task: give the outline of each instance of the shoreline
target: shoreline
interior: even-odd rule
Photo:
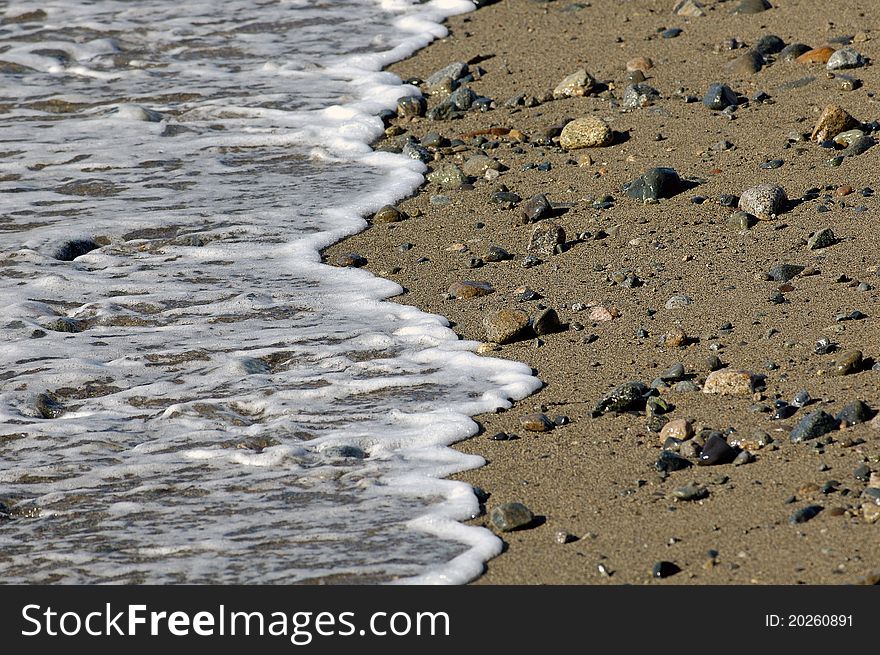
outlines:
[[[487,466],[453,476],[488,491],[487,512],[470,523],[491,528],[489,512],[502,503],[523,502],[540,518],[528,528],[499,534],[507,546],[476,584],[849,584],[878,570],[877,523],[859,468],[880,472],[878,422],[864,422],[796,444],[788,436],[804,415],[821,410],[834,415],[855,399],[880,409],[873,358],[880,359],[880,342],[874,322],[877,304],[877,199],[869,192],[880,147],[826,165],[833,153],[808,138],[824,106],[837,103],[864,124],[880,118],[872,90],[880,80],[875,64],[827,74],[826,66],[783,61],[777,50],[756,73],[731,63],[768,35],[816,47],[840,36],[853,35],[851,46],[870,60],[880,59],[880,41],[867,4],[835,2],[825,7],[789,0],[758,14],[732,14],[737,2],[702,2],[706,16],[673,15],[673,2],[648,0],[619,4],[506,0],[446,20],[451,34],[387,69],[405,79],[424,78],[454,62],[469,62],[475,79],[461,84],[494,101],[494,109],[462,111],[454,120],[394,118],[377,149],[398,151],[407,135],[424,141],[434,170],[453,164],[468,174],[466,184],[428,182],[397,205],[408,218],[372,226],[324,251],[328,260],[353,250],[367,258],[366,268],[406,289],[393,300],[447,317],[461,338],[486,341],[483,317],[498,309],[523,309],[533,321],[545,307],[557,311],[563,329],[486,348],[486,354],[528,363],[546,386],[505,412],[475,417],[481,433],[453,447],[486,458]],[[655,430],[663,420],[688,420],[698,441],[717,429],[730,444],[760,432],[748,463],[695,466],[661,475],[655,466],[663,443]],[[656,396],[672,407],[658,419],[640,406],[635,413],[591,415],[598,401],[617,385],[637,379],[647,385],[665,372],[669,382]],[[736,225],[735,209],[718,201],[765,182],[783,186],[790,200],[776,218]],[[654,167],[672,167],[684,182],[676,194],[650,204],[626,196],[623,186]],[[615,134],[611,145],[565,151],[559,144],[559,126],[587,115],[603,120]],[[715,356],[727,371],[746,370],[765,382],[742,396],[702,393]],[[644,83],[658,92],[628,108],[623,105],[628,63],[639,57],[652,59]],[[565,247],[539,255],[542,263],[524,267],[533,231],[552,222],[565,230]],[[725,82],[741,96],[737,109],[726,113],[707,108],[701,100],[712,82]],[[551,99],[558,82],[582,67],[598,82],[586,95]],[[490,283],[492,293],[468,299],[447,299],[452,284],[473,280]],[[551,215],[524,224],[526,201],[542,192],[553,206]],[[548,432],[528,431],[520,418],[534,412],[566,419]],[[815,402],[774,421],[775,401],[790,401],[804,388]],[[818,270],[780,284],[767,275],[780,262]],[[849,375],[831,375],[842,352],[861,350],[865,362]],[[839,241],[813,251],[810,236],[828,226]],[[660,580],[651,571],[665,560],[680,570]],[[814,506],[822,509],[808,521],[792,523],[793,513]],[[706,496],[689,501],[677,498],[684,487],[704,489]],[[824,337],[839,345],[835,352],[816,354],[815,343]],[[513,256],[488,262],[491,245]],[[499,432],[518,435],[514,440],[490,440]],[[431,110],[444,98],[425,94]],[[660,30],[674,27],[683,32],[668,38]],[[867,318],[838,321],[856,310]],[[686,381],[694,391],[675,390]]]

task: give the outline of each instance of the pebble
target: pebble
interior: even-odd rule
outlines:
[[[824,108],[817,121],[811,134],[810,139],[815,142],[820,143],[833,138],[842,132],[850,130],[858,126],[858,121],[839,105],[831,104]]]
[[[846,404],[837,415],[836,420],[840,422],[841,426],[846,425],[848,426],[867,422],[874,416],[874,412],[863,400],[855,400]]]
[[[670,347],[678,347],[686,345],[688,342],[689,338],[686,332],[681,327],[674,327],[664,335],[664,344]]]
[[[512,259],[512,255],[504,249],[498,246],[489,246],[486,253],[483,257],[484,261],[494,263]]]
[[[578,540],[578,537],[564,530],[559,530],[554,533],[554,541],[558,544],[562,545],[574,542]]]
[[[810,51],[811,49],[808,45],[801,43],[793,43],[785,46],[779,53],[779,60],[786,62],[794,62],[803,54]]]
[[[494,289],[490,283],[485,281],[462,281],[451,284],[447,292],[457,299],[470,299],[485,296],[494,292]]]
[[[91,239],[76,239],[67,241],[56,247],[51,256],[55,259],[61,261],[72,261],[79,257],[100,247],[98,243]]]
[[[865,61],[861,54],[852,48],[843,48],[834,52],[827,60],[826,68],[830,70],[849,69],[864,66]]]
[[[672,10],[674,14],[689,17],[702,17],[706,15],[703,4],[697,0],[679,0],[675,5]]]
[[[835,236],[831,228],[824,228],[813,233],[808,240],[807,245],[808,249],[815,250],[826,248],[836,244],[838,240]]]
[[[389,223],[402,221],[408,218],[407,214],[394,205],[386,205],[374,214],[373,221],[375,223]]]
[[[623,188],[628,197],[644,201],[656,201],[662,198],[670,198],[679,193],[683,190],[681,180],[678,174],[672,167],[657,167],[649,170],[639,177],[625,184]]]
[[[469,177],[479,178],[484,177],[487,170],[496,170],[499,165],[496,161],[489,157],[484,155],[477,155],[469,158],[463,165],[462,169],[465,175]]]
[[[592,412],[595,417],[607,412],[613,412],[620,413],[628,411],[635,411],[643,409],[645,405],[646,395],[649,389],[645,384],[639,381],[634,381],[620,384],[607,394],[597,403]]]
[[[566,124],[560,135],[560,146],[566,150],[573,150],[582,148],[607,146],[613,144],[614,138],[612,130],[603,120],[592,116],[576,119]]]
[[[552,211],[552,207],[544,194],[536,194],[523,204],[521,211],[521,215],[525,223],[536,222],[550,215]]]
[[[655,463],[655,469],[662,473],[669,473],[678,470],[682,470],[693,465],[688,459],[669,450],[662,450],[658,459]]]
[[[601,305],[596,305],[590,309],[589,320],[597,322],[605,322],[613,320],[621,315],[613,308],[610,309]]]
[[[707,368],[710,372],[716,371],[724,367],[724,364],[720,358],[716,355],[707,355],[704,360]]]
[[[553,97],[557,99],[568,97],[580,97],[588,95],[594,90],[597,81],[584,69],[579,69],[562,80],[553,91]]]
[[[408,118],[424,116],[427,106],[426,100],[420,96],[408,96],[399,99],[397,103],[397,115],[402,118]]]
[[[804,64],[817,63],[827,63],[835,50],[834,48],[827,46],[822,46],[822,47],[811,49],[798,56],[795,60],[796,63]]]
[[[761,430],[754,430],[745,434],[734,433],[730,438],[729,444],[745,451],[755,452],[763,448],[772,442],[772,440],[768,433]]]
[[[528,247],[528,252],[535,255],[549,257],[553,255],[557,252],[559,247],[564,245],[566,237],[564,229],[561,225],[550,221],[546,221],[536,225],[532,233]]]
[[[668,369],[660,373],[659,377],[665,381],[677,381],[683,379],[685,375],[685,369],[682,363],[678,362],[669,367]]]
[[[728,62],[725,66],[725,70],[732,75],[747,76],[759,72],[765,64],[765,60],[761,53],[756,50],[749,49],[743,54]]]
[[[739,14],[753,14],[762,12],[772,8],[772,5],[766,0],[742,0],[733,11],[732,13]]]
[[[738,102],[736,94],[729,86],[719,83],[712,83],[709,87],[703,99],[703,104],[708,108],[714,110],[722,110],[729,106],[736,106]]]
[[[664,30],[660,33],[662,38],[667,39],[675,38],[680,35],[684,31],[680,28],[675,27],[669,28]]]
[[[733,370],[723,369],[710,372],[703,386],[703,393],[727,395],[751,395],[756,389],[756,383],[761,378],[749,371],[743,370]]]
[[[554,308],[547,308],[539,313],[532,322],[533,330],[537,336],[542,336],[561,331],[562,327],[558,314]]]
[[[816,438],[838,429],[838,422],[833,416],[822,410],[817,410],[803,417],[799,423],[790,431],[790,440],[794,443],[798,443]]]
[[[771,55],[781,52],[785,47],[784,40],[774,34],[769,34],[760,38],[756,43],[754,49],[762,55]]]
[[[53,419],[58,418],[65,413],[65,408],[63,404],[51,395],[47,393],[40,393],[35,400],[35,408],[39,416],[45,419]]]
[[[754,457],[750,451],[744,450],[739,453],[735,457],[732,462],[733,466],[739,466],[750,463],[754,461]]]
[[[672,491],[672,495],[676,500],[687,501],[694,501],[701,500],[709,496],[709,491],[706,487],[697,485],[696,483],[691,483],[691,484],[673,489]]]
[[[335,256],[332,261],[331,264],[338,267],[361,267],[367,264],[367,259],[357,253],[342,253]]]
[[[643,73],[653,68],[653,62],[649,57],[640,56],[629,60],[626,64],[626,70],[629,72],[639,71]]]
[[[839,355],[834,364],[833,375],[847,375],[860,372],[862,368],[863,358],[863,353],[859,350],[848,350]]]
[[[692,422],[686,419],[675,419],[667,422],[660,431],[659,437],[661,445],[669,438],[673,438],[682,441],[686,441],[694,437],[694,430]]]
[[[672,562],[666,561],[659,561],[652,566],[652,577],[661,579],[670,577],[682,571],[677,565]]]
[[[823,509],[820,505],[810,505],[796,510],[789,518],[789,524],[797,524],[806,522],[816,517]]]
[[[490,514],[490,520],[494,527],[502,532],[508,532],[528,527],[532,524],[535,518],[534,515],[526,505],[518,502],[501,504],[494,508]]]
[[[425,85],[431,93],[435,92],[448,80],[455,82],[468,74],[468,65],[463,62],[454,62],[437,71],[428,77],[425,81]]]
[[[785,191],[781,186],[773,184],[762,184],[748,189],[741,194],[738,206],[742,210],[747,212],[761,220],[770,220],[774,218],[785,210],[788,199]]]
[[[458,189],[467,181],[467,177],[457,165],[448,162],[442,163],[426,176],[427,180],[432,183],[436,184],[445,189]]]
[[[737,454],[736,450],[730,446],[721,434],[717,432],[712,432],[706,441],[701,450],[698,460],[698,464],[705,466],[731,463],[735,458]]]
[[[512,342],[522,335],[529,323],[529,316],[525,311],[516,309],[503,309],[489,312],[484,319],[483,324],[488,341],[503,344]]]
[[[804,266],[783,263],[776,266],[767,273],[771,280],[779,282],[788,282],[805,270]]]
[[[637,83],[635,84],[630,84],[625,88],[622,100],[622,105],[627,108],[639,108],[652,105],[656,99],[660,97],[659,92],[651,86],[644,83]]]
[[[555,427],[553,422],[544,413],[531,413],[520,417],[520,423],[521,427],[526,430],[536,432],[546,432],[550,431]]]

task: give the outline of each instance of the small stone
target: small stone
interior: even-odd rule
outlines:
[[[779,52],[779,60],[786,62],[794,62],[803,54],[810,51],[811,49],[808,45],[801,43],[794,43],[786,46]]]
[[[661,430],[659,436],[661,445],[669,438],[674,438],[683,441],[693,438],[694,434],[694,429],[691,421],[684,419],[675,419],[666,423]]]
[[[791,405],[797,408],[802,408],[809,404],[812,400],[812,398],[808,391],[802,390],[797,392],[791,402]]]
[[[826,67],[829,70],[849,69],[864,66],[865,61],[861,54],[851,48],[843,48],[834,52],[827,60]]]
[[[703,99],[703,104],[708,108],[714,110],[722,110],[729,106],[736,106],[738,102],[736,94],[729,86],[719,83],[712,83],[709,87]]]
[[[672,168],[666,167],[657,167],[649,170],[641,176],[624,185],[623,189],[629,197],[643,201],[656,201],[662,198],[670,198],[684,190],[678,173]]]
[[[488,341],[503,344],[512,342],[522,335],[529,323],[529,316],[525,311],[514,309],[503,309],[490,312],[485,317],[483,323]]]
[[[707,377],[703,387],[703,392],[710,394],[735,395],[751,395],[756,389],[757,383],[761,378],[749,371],[743,370],[733,370],[723,369],[711,372]]]
[[[424,116],[427,106],[426,100],[420,96],[407,96],[399,99],[397,105],[397,115],[402,118],[408,118]]]
[[[630,411],[637,411],[644,408],[646,399],[645,396],[648,391],[648,387],[642,382],[635,381],[625,383],[617,386],[599,401],[593,410],[593,415],[597,416],[607,412],[613,412],[620,413]]]
[[[861,507],[864,520],[870,524],[876,523],[880,518],[880,505],[873,503],[863,503]]]
[[[659,561],[652,566],[652,577],[661,579],[670,577],[680,572],[682,570],[675,564],[668,561]]]
[[[733,466],[739,466],[750,463],[754,460],[754,456],[748,450],[744,450],[738,453],[732,462]]]
[[[538,314],[535,318],[532,323],[533,330],[537,336],[542,336],[561,331],[562,327],[558,314],[554,308],[547,308]]]
[[[772,34],[761,37],[755,44],[755,50],[763,55],[772,55],[780,52],[786,47],[782,38]]]
[[[37,396],[35,403],[35,407],[40,417],[47,419],[53,419],[58,418],[65,413],[65,406],[51,395],[47,393],[42,393]]]
[[[688,342],[689,338],[686,332],[682,328],[675,326],[664,335],[664,344],[670,347],[680,347],[686,345]]]
[[[451,190],[460,188],[468,179],[457,165],[447,162],[439,165],[430,173],[425,178],[430,182],[438,185],[442,188]]]
[[[63,243],[56,248],[52,254],[53,258],[60,261],[72,261],[79,257],[100,247],[98,243],[91,239],[74,239]]]
[[[660,33],[662,38],[667,39],[675,38],[680,35],[684,31],[680,28],[675,27],[669,28],[664,30]]]
[[[853,476],[858,480],[864,482],[868,482],[870,478],[871,473],[871,469],[868,465],[863,463],[856,468],[853,472]]]
[[[545,221],[537,225],[533,230],[528,247],[528,252],[535,255],[547,257],[551,257],[558,252],[558,247],[564,245],[566,237],[563,227],[551,221]]]
[[[837,239],[834,234],[831,228],[824,228],[814,233],[808,240],[807,247],[811,250],[816,250],[829,247],[837,243]]]
[[[447,80],[455,82],[468,74],[468,65],[463,62],[454,62],[430,75],[425,81],[425,85],[430,92],[434,92],[442,87]]]
[[[694,483],[682,487],[678,487],[672,490],[672,495],[676,500],[687,501],[694,501],[701,500],[709,496],[709,491],[706,487],[700,486]]]
[[[692,463],[687,459],[669,450],[662,450],[658,459],[655,463],[655,469],[662,473],[669,473],[678,470],[682,470],[692,466]]]
[[[625,89],[621,103],[625,108],[639,108],[652,105],[656,99],[660,97],[659,92],[651,86],[644,83],[629,84]]]
[[[780,185],[768,184],[762,184],[748,189],[741,194],[738,208],[747,212],[762,220],[771,220],[786,209],[788,199],[784,189]]]
[[[486,253],[483,257],[484,261],[494,263],[508,260],[512,258],[512,256],[509,252],[502,248],[497,246],[489,246]]]
[[[508,532],[528,527],[532,524],[535,518],[534,515],[528,507],[521,503],[514,502],[500,505],[496,507],[491,511],[490,520],[494,527],[502,532]]]
[[[544,194],[536,194],[527,201],[521,208],[521,214],[525,223],[536,222],[546,217],[552,213],[552,207]]]
[[[706,366],[709,372],[716,371],[724,367],[724,364],[720,358],[716,355],[708,355],[705,359]]]
[[[756,50],[749,49],[743,54],[728,62],[725,66],[725,70],[732,75],[741,76],[747,76],[759,72],[765,64],[764,57]]]
[[[737,454],[736,450],[731,447],[720,433],[713,432],[706,441],[701,450],[698,460],[698,464],[705,466],[731,463],[735,458]]]
[[[798,443],[816,438],[838,429],[838,422],[833,416],[822,410],[818,410],[803,417],[801,420],[790,433],[790,440],[794,443]]]
[[[683,379],[685,375],[685,369],[682,363],[678,362],[669,367],[668,369],[660,373],[659,377],[666,382],[673,381],[677,381]]]
[[[564,78],[553,91],[553,97],[557,99],[567,97],[580,97],[588,95],[592,92],[595,87],[596,81],[585,69],[580,69]]]
[[[805,267],[799,265],[787,264],[779,264],[769,271],[768,274],[771,280],[779,282],[788,282],[805,270]]]
[[[486,172],[494,169],[499,166],[498,162],[487,156],[483,155],[477,155],[469,158],[463,165],[462,168],[464,174],[469,177],[478,178],[484,177]]]
[[[653,61],[647,57],[641,56],[629,60],[626,64],[626,70],[629,72],[640,71],[644,73],[653,68]]]
[[[591,321],[600,322],[605,322],[613,320],[621,315],[613,308],[609,309],[602,305],[598,305],[591,308],[589,318]]]
[[[827,63],[832,55],[835,51],[835,49],[829,46],[822,46],[822,47],[811,49],[798,56],[795,60],[796,63],[804,64],[819,63]]]
[[[470,299],[485,296],[494,292],[494,289],[489,282],[481,281],[463,281],[453,283],[449,288],[448,293],[457,299]]]
[[[833,372],[836,375],[847,375],[860,372],[862,368],[863,354],[860,350],[850,350],[842,352],[835,362]]]
[[[566,150],[573,150],[582,148],[607,146],[613,144],[614,136],[612,130],[605,122],[598,118],[591,116],[572,120],[564,127],[560,135],[560,146]]]
[[[84,331],[88,326],[86,322],[82,320],[67,317],[63,317],[42,326],[46,329],[57,332],[74,333],[78,333]]]
[[[730,438],[730,445],[737,447],[745,451],[751,452],[755,452],[767,446],[772,440],[767,432],[760,430],[754,430],[745,434],[734,433]]]
[[[672,9],[673,14],[689,17],[701,17],[705,16],[704,5],[697,0],[679,0]]]
[[[404,212],[394,205],[386,205],[374,214],[373,221],[375,223],[390,223],[402,221],[408,218],[405,212]]]
[[[523,429],[535,432],[546,432],[550,431],[555,427],[553,422],[543,413],[531,413],[520,417],[520,424]]]
[[[815,142],[820,143],[833,138],[841,133],[854,128],[858,126],[858,121],[854,118],[845,110],[837,105],[832,104],[826,106],[820,115],[811,134],[810,139]]]
[[[806,522],[816,517],[823,509],[820,505],[810,505],[796,510],[789,518],[789,524],[797,524]]]
[[[574,542],[578,540],[578,537],[566,531],[562,530],[557,530],[554,535],[554,541],[558,544],[562,545]]]
[[[873,417],[875,412],[863,401],[859,400],[855,400],[846,404],[835,418],[840,424],[848,426],[868,422]]]

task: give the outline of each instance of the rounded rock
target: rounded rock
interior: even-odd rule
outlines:
[[[511,342],[522,335],[529,323],[529,316],[525,311],[516,309],[503,309],[490,312],[484,319],[483,323],[488,341],[503,344]]]
[[[785,191],[781,186],[773,184],[762,184],[748,189],[741,194],[739,202],[739,209],[745,211],[761,220],[771,220],[786,209],[788,199]]]
[[[751,395],[755,390],[757,377],[749,371],[743,370],[731,370],[724,369],[711,372],[708,376],[703,386],[703,392],[709,394],[732,395]]]
[[[612,130],[604,121],[595,117],[589,116],[571,121],[564,127],[560,135],[560,146],[566,150],[572,150],[584,148],[608,146],[613,143],[614,137]]]
[[[491,511],[490,520],[493,526],[501,532],[508,532],[527,527],[534,521],[534,515],[525,504],[517,502],[501,504]]]

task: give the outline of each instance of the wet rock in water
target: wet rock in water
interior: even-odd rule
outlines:
[[[467,281],[456,282],[449,286],[448,293],[457,299],[470,299],[485,296],[494,292],[494,289],[490,283],[485,281]]]
[[[866,422],[872,419],[875,413],[863,400],[855,400],[846,404],[835,418],[840,424],[848,426]]]
[[[779,60],[786,62],[794,62],[802,55],[810,51],[812,49],[808,45],[801,43],[794,43],[786,46],[779,52]]]
[[[859,125],[858,121],[839,105],[830,104],[825,107],[818,119],[811,134],[810,139],[815,142],[820,143],[833,138],[839,134],[848,130],[855,128]]]
[[[47,419],[52,419],[59,418],[65,411],[64,405],[54,397],[47,393],[42,393],[37,396],[35,403],[35,408],[40,417]]]
[[[729,106],[734,106],[738,104],[736,93],[728,86],[720,83],[712,83],[709,87],[703,99],[703,104],[708,108],[714,110],[722,110]]]
[[[568,97],[580,97],[588,95],[592,92],[596,84],[596,80],[584,69],[580,69],[562,79],[553,92],[553,97],[557,99]]]
[[[357,253],[342,253],[335,256],[330,263],[334,266],[341,267],[361,267],[367,265],[367,259]]]
[[[865,65],[865,61],[861,54],[852,48],[843,48],[834,52],[827,60],[826,67],[829,70],[835,70],[857,68]]]
[[[734,75],[745,76],[759,72],[765,64],[764,57],[756,50],[747,50],[745,53],[728,62],[725,66],[726,71]]]
[[[56,248],[52,254],[53,258],[60,261],[72,261],[76,258],[100,247],[100,245],[91,239],[74,239],[63,243]]]
[[[858,350],[850,350],[842,352],[835,362],[833,372],[836,375],[848,375],[862,371],[863,359],[863,353]]]
[[[668,473],[690,467],[692,464],[689,460],[669,450],[662,450],[658,459],[655,463],[655,469],[662,473]]]
[[[74,333],[78,333],[84,331],[88,326],[86,321],[67,317],[61,317],[42,326],[46,329],[57,332]]]
[[[540,256],[549,257],[555,254],[561,246],[565,245],[565,232],[561,225],[549,221],[537,224],[533,231],[527,249],[529,253]]]
[[[798,443],[816,438],[838,429],[838,422],[833,416],[822,410],[817,410],[803,417],[801,420],[790,433],[790,440],[794,443]]]
[[[711,372],[707,377],[702,389],[704,393],[728,395],[751,395],[760,385],[763,377],[746,370],[734,370],[722,369]]]
[[[713,465],[725,464],[733,462],[737,455],[737,451],[731,447],[720,433],[713,432],[706,441],[701,450],[697,463],[704,466]]]
[[[558,314],[554,308],[547,308],[538,314],[532,322],[532,328],[536,335],[541,336],[554,333],[561,331],[562,327]]]
[[[697,0],[679,0],[674,6],[672,11],[674,14],[688,17],[702,17],[706,15],[703,4]]]
[[[672,495],[676,500],[687,501],[695,501],[704,499],[709,496],[709,491],[706,487],[691,483],[691,484],[673,489]]]
[[[662,198],[670,198],[683,191],[681,179],[675,170],[669,167],[657,167],[649,170],[641,176],[624,185],[623,189],[629,197],[644,201],[656,201]]]
[[[430,182],[436,184],[445,189],[457,189],[468,180],[462,171],[457,165],[447,162],[439,165],[425,177]]]
[[[652,105],[660,96],[659,91],[648,85],[643,83],[629,84],[625,89],[622,101],[622,105],[627,108],[638,108]]]
[[[332,459],[357,459],[362,460],[367,458],[367,453],[362,449],[356,446],[350,445],[333,445],[322,449],[320,452],[325,458]]]
[[[594,408],[592,413],[594,417],[607,412],[613,412],[620,413],[630,411],[639,411],[645,408],[646,396],[650,389],[641,381],[632,381],[617,386],[600,400]]]
[[[526,505],[518,502],[501,504],[494,508],[490,514],[490,520],[493,526],[498,530],[502,532],[508,532],[528,527],[532,524],[535,518],[534,515]]]
[[[804,523],[816,517],[823,509],[823,507],[818,505],[810,505],[796,510],[789,518],[789,524],[797,524]]]
[[[816,250],[829,247],[837,243],[838,241],[831,228],[824,228],[814,233],[808,240],[807,247],[811,250]]]
[[[597,117],[590,116],[576,119],[566,124],[560,135],[560,146],[566,150],[572,150],[584,148],[609,146],[613,143],[614,135],[609,125]]]
[[[408,218],[407,214],[394,205],[385,205],[374,214],[373,221],[375,223],[390,223],[402,221]]]
[[[666,561],[659,561],[652,566],[652,577],[661,579],[670,577],[682,571],[681,568],[672,562]]]
[[[776,266],[767,273],[771,280],[779,282],[788,282],[805,270],[804,266],[783,263]]]
[[[397,115],[402,118],[408,118],[424,116],[427,106],[425,98],[420,96],[408,96],[399,99],[397,103]]]
[[[762,184],[748,189],[741,194],[738,206],[740,210],[745,211],[761,220],[771,220],[786,209],[788,200],[785,190],[781,186],[773,184]]]
[[[766,0],[742,0],[734,9],[732,13],[739,14],[753,14],[762,12],[772,8],[772,5]]]
[[[552,213],[552,207],[544,194],[536,194],[527,201],[521,208],[521,214],[525,223],[536,222],[548,216]]]
[[[503,344],[511,342],[522,336],[529,323],[529,316],[525,311],[516,309],[503,309],[489,312],[484,319],[483,324],[488,341]]]
[[[692,423],[685,419],[675,419],[666,423],[662,428],[659,435],[661,445],[669,438],[673,438],[681,441],[685,441],[694,437],[694,429]]]
[[[555,427],[553,422],[544,413],[531,413],[520,417],[520,423],[521,427],[526,430],[536,432],[546,432],[550,431]]]

